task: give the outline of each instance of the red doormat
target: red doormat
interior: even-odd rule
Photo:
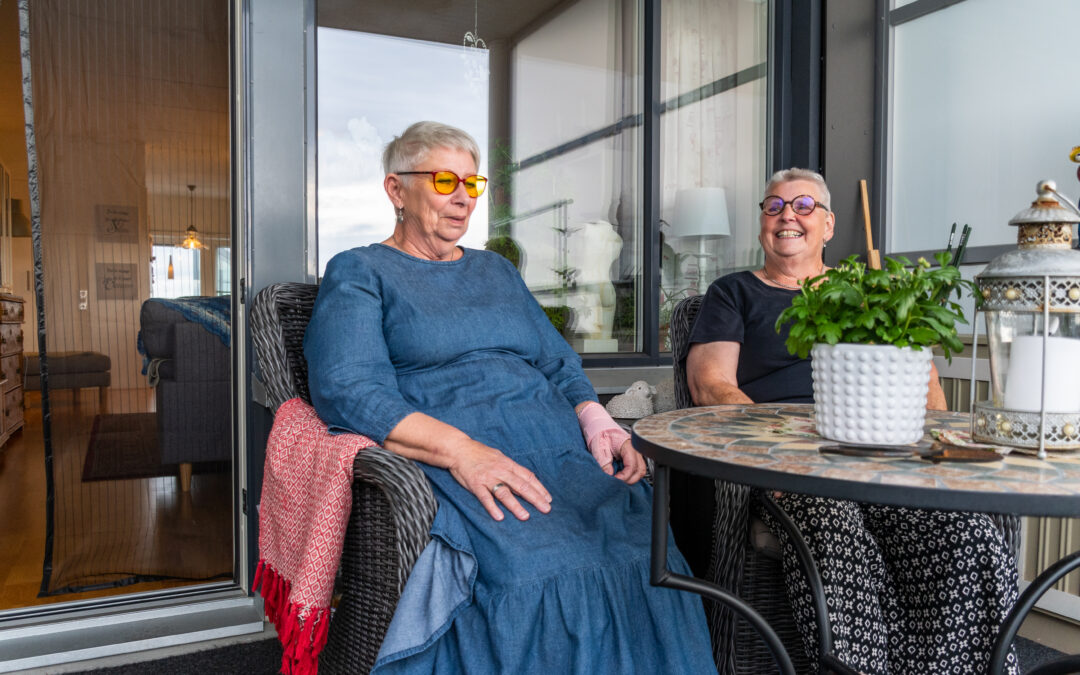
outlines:
[[[178,475],[179,464],[162,464],[158,444],[156,413],[98,414],[94,420],[82,473],[82,482],[131,479]],[[193,473],[223,473],[229,471],[230,463],[226,461],[193,462]]]

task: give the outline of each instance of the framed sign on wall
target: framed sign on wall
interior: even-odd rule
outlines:
[[[97,300],[128,300],[137,298],[137,271],[138,265],[134,263],[96,263]]]
[[[95,227],[98,238],[103,242],[113,242],[136,243],[138,239],[138,206],[110,205],[95,205]]]

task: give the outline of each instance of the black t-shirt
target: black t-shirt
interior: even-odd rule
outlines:
[[[720,277],[710,285],[690,335],[690,344],[725,341],[741,343],[737,372],[737,382],[740,389],[755,402],[788,402],[813,403],[811,360],[803,359],[789,353],[784,343],[789,332],[790,324],[777,333],[774,326],[777,318],[799,291],[776,288],[766,284],[748,270]]]

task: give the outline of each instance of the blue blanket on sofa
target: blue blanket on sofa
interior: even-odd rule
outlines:
[[[153,302],[178,312],[187,320],[201,325],[212,334],[219,338],[226,347],[230,346],[231,326],[230,322],[231,304],[231,296],[192,296],[177,298],[151,298],[146,302]],[[144,357],[143,374],[147,374],[147,366],[150,360],[145,349],[140,331],[137,340],[137,349]]]

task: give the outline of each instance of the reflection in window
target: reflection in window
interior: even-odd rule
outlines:
[[[640,15],[637,3],[620,0],[582,0],[571,5],[521,41],[513,49],[512,103],[513,155],[517,168],[508,200],[513,213],[504,230],[524,249],[522,272],[525,282],[572,345],[582,353],[633,351],[642,349],[638,315],[642,262],[640,81]]]
[[[885,151],[888,159],[887,234],[889,252],[945,249],[952,223],[973,225],[968,247],[1014,243],[1016,233],[1005,223],[1029,202],[1039,179],[1053,178],[1066,195],[1077,195],[1076,166],[1068,161],[1069,150],[1078,143],[1076,114],[1080,107],[1080,88],[1068,82],[1068,65],[1076,62],[1076,28],[1080,23],[1080,4],[1072,0],[1046,0],[1034,12],[1029,4],[1003,0],[984,0],[956,4],[892,27],[889,139]]]
[[[393,212],[382,186],[381,154],[387,142],[412,122],[430,118],[466,129],[481,143],[489,189],[473,216],[465,246],[495,250],[512,260],[555,326],[583,354],[640,353],[653,326],[642,326],[643,298],[660,295],[661,346],[668,314],[677,300],[700,291],[719,274],[755,264],[758,259],[756,205],[766,173],[768,3],[739,0],[660,0],[662,25],[660,101],[661,176],[646,175],[643,147],[643,63],[644,7],[640,0],[579,0],[561,3],[518,28],[491,26],[490,69],[469,67],[457,32],[445,44],[329,28],[318,28],[319,270],[336,252],[385,239],[393,230]],[[644,270],[644,253],[658,227],[664,232],[660,289],[643,287],[656,270]],[[660,204],[662,224],[646,224],[642,212],[646,185]],[[684,202],[704,204],[698,223],[676,215],[680,193]],[[379,62],[380,68],[355,67]]]
[[[481,149],[480,174],[487,176],[488,82],[476,78],[466,66],[461,46],[319,27],[318,32],[318,238],[320,275],[335,253],[381,241],[392,235],[394,224],[393,208],[383,188],[382,152],[387,144],[414,121],[433,120],[456,126],[473,135]],[[478,201],[462,245],[482,249],[487,238],[487,198]],[[357,64],[380,64],[376,67],[357,67]],[[470,56],[483,59],[485,51]]]
[[[661,194],[662,244],[660,328],[662,350],[670,349],[666,336],[671,311],[680,300],[703,292],[720,275],[761,264],[757,207],[766,178],[767,60],[768,3],[697,0],[670,0],[663,3],[661,154]]]

